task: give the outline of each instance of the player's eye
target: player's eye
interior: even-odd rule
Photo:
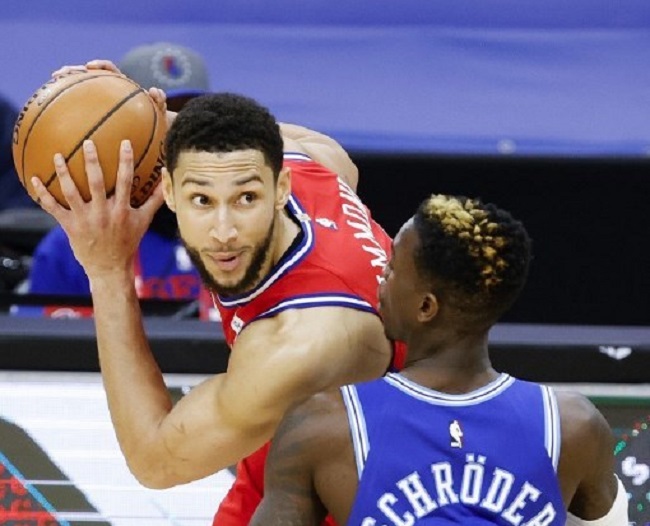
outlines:
[[[255,193],[251,192],[246,192],[242,194],[241,194],[238,201],[241,204],[247,205],[253,203],[257,197]]]
[[[195,195],[191,196],[191,201],[193,205],[203,207],[208,205],[209,201],[208,197],[202,194],[193,194]]]

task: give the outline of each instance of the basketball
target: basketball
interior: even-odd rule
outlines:
[[[67,206],[54,168],[53,155],[58,152],[64,156],[71,176],[85,202],[91,199],[84,166],[83,143],[89,139],[94,142],[103,172],[107,196],[114,194],[121,140],[129,139],[133,148],[134,174],[131,192],[131,205],[137,207],[146,201],[158,184],[164,160],[163,143],[166,130],[165,116],[145,90],[123,75],[104,70],[91,70],[84,72],[75,72],[51,79],[38,89],[28,100],[20,112],[14,128],[12,149],[14,164],[21,182],[31,197],[37,199],[31,180],[34,175],[40,179],[60,204]]]

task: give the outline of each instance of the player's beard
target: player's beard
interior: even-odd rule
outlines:
[[[242,294],[250,290],[259,283],[261,270],[268,258],[275,228],[275,216],[264,238],[260,244],[254,250],[251,261],[242,278],[236,284],[226,285],[218,282],[207,269],[202,259],[198,250],[188,245],[183,238],[181,239],[189,256],[207,288],[222,297],[229,297]]]

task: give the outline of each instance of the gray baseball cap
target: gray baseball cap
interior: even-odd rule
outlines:
[[[166,42],[158,42],[133,48],[123,57],[118,66],[121,71],[144,88],[157,87],[165,91],[168,98],[195,96],[201,95],[210,91],[207,69],[203,58],[196,52],[186,47]]]

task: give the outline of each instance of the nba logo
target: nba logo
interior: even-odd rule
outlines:
[[[463,448],[463,432],[460,424],[458,420],[455,420],[450,423],[449,428],[449,432],[451,439],[450,446],[453,448]]]

